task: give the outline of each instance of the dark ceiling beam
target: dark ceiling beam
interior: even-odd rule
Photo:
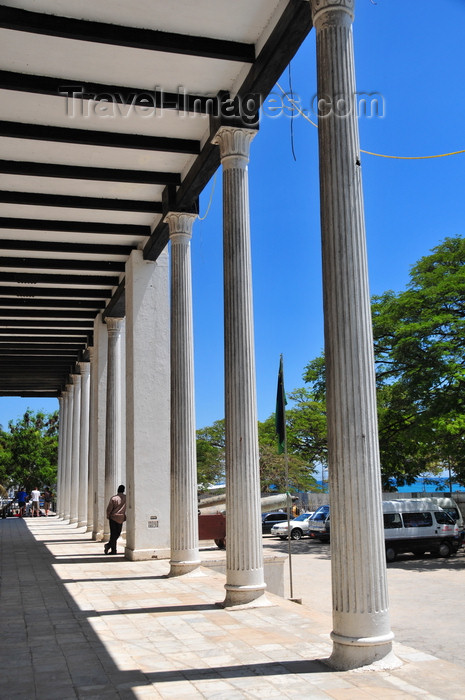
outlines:
[[[255,57],[254,45],[214,38],[172,33],[149,29],[137,28],[39,13],[4,6],[0,6],[0,26],[13,30],[83,41],[120,46],[151,51],[155,51],[241,62],[252,63]]]
[[[84,275],[79,275],[40,273],[6,272],[0,270],[0,285],[4,282],[22,284],[56,284],[70,286],[95,286],[112,288],[118,285],[119,281],[119,277],[115,277]]]
[[[4,372],[5,368],[9,369],[11,367],[19,367],[23,366],[26,370],[28,369],[32,372],[37,372],[37,368],[32,366],[30,358],[26,356],[18,356],[16,357],[4,357],[2,360],[2,364],[0,372]],[[69,367],[70,364],[69,357],[44,357],[42,366],[45,368],[52,367]]]
[[[138,200],[129,200],[113,198],[105,198],[48,194],[13,191],[0,191],[0,203],[40,206],[61,207],[110,211],[119,211],[149,213],[162,213],[162,206],[161,202]]]
[[[28,376],[19,382],[8,381],[7,379],[0,376],[1,385],[0,395],[5,395],[5,392],[16,390],[16,394],[22,394],[27,391],[27,392],[58,391],[62,385],[66,383],[69,373],[65,371],[57,373],[56,377],[48,376],[44,377],[42,381],[38,380],[36,382],[32,376]]]
[[[9,379],[9,378],[0,374],[1,383],[4,389],[11,387],[16,387],[21,390],[37,388],[35,389],[47,388],[51,389],[60,386],[59,377],[50,375],[42,375],[38,378],[34,379],[33,375],[27,375],[18,381],[13,378]],[[62,379],[66,377],[66,372],[64,371],[60,373]]]
[[[30,123],[0,121],[0,136],[6,137],[62,143],[70,143],[78,145],[89,145],[93,146],[177,153],[196,155],[200,152],[200,144],[196,140],[166,137],[160,137],[135,134],[128,134],[116,132],[68,128]]]
[[[20,258],[3,256],[0,260],[0,268],[19,268],[22,270],[30,269],[67,270],[82,270],[99,273],[94,276],[89,275],[90,282],[81,282],[81,284],[98,284],[105,283],[106,286],[116,286],[119,282],[119,278],[107,276],[101,274],[110,272],[114,273],[124,271],[125,267],[123,262],[116,261],[82,260],[67,259],[57,258],[58,259],[36,258]],[[5,274],[12,274],[18,276],[23,273],[4,273],[0,272],[0,282]],[[62,275],[60,281],[64,282],[66,280]],[[32,277],[31,273],[24,273],[25,274]]]
[[[26,325],[29,323],[37,323],[37,325],[48,324],[52,322],[61,323],[77,323],[79,322],[93,324],[96,312],[91,310],[87,311],[80,311],[72,310],[64,312],[62,310],[48,309],[44,309],[39,312],[35,309],[9,308],[0,308],[0,323],[6,324],[11,323],[17,323],[17,325]]]
[[[139,171],[120,169],[78,166],[5,160],[0,160],[0,173],[4,174],[23,175],[27,176],[99,181],[157,185],[179,185],[181,181],[179,173],[151,171]]]
[[[132,252],[132,246],[124,245],[100,244],[86,244],[56,241],[44,241],[13,239],[0,239],[0,250],[12,250],[33,252],[62,253],[83,254],[102,255],[108,257],[119,255],[126,258]]]
[[[14,336],[18,336],[29,335],[30,337],[39,336],[45,336],[54,335],[63,340],[67,337],[73,338],[78,338],[87,337],[90,332],[92,332],[92,328],[88,331],[79,329],[55,328],[50,329],[40,328],[7,328],[0,326],[0,335],[3,336],[7,335]]]
[[[104,289],[79,289],[35,287],[13,287],[1,286],[1,292],[3,296],[12,296],[20,298],[29,297],[35,298],[40,297],[71,297],[69,298],[79,297],[101,299],[108,299],[111,295],[110,290]]]
[[[59,348],[52,344],[45,346],[43,344],[39,347],[36,345],[32,347],[19,347],[10,344],[10,347],[5,347],[0,345],[0,357],[25,357],[37,355],[43,355],[49,357],[60,357],[58,358],[68,357],[71,363],[81,349],[81,345],[76,349],[72,348],[68,349],[63,347]]]
[[[82,343],[69,343],[66,341],[62,341],[59,337],[55,340],[49,339],[45,342],[41,343],[40,341],[30,340],[18,340],[13,343],[1,340],[0,343],[0,347],[4,350],[13,350],[17,351],[22,349],[23,342],[28,344],[23,349],[32,350],[55,350],[60,349],[60,353],[63,350],[69,350],[70,352],[79,351],[82,347]]]
[[[297,52],[303,41],[312,29],[311,4],[308,0],[289,0],[288,5],[284,10],[272,32],[256,58],[238,92],[240,96],[251,93],[260,95],[263,103],[283,72]]]
[[[287,6],[260,53],[256,58],[238,92],[238,99],[247,95],[259,95],[262,104],[307,35],[312,27],[310,3],[306,0],[290,0]],[[190,210],[204,188],[220,165],[219,148],[211,143],[208,138],[200,155],[196,160],[176,193],[175,211]],[[168,241],[168,227],[162,219],[155,228],[144,248],[144,259],[155,260],[165,247]]]
[[[107,317],[122,318],[125,316],[125,278],[120,283],[117,289],[113,295],[106,308],[103,314],[104,321]]]
[[[13,397],[18,396],[22,398],[31,398],[35,397],[44,398],[56,398],[60,395],[60,391],[53,389],[31,390],[13,390],[9,391],[0,389],[0,396],[5,397]]]
[[[65,95],[74,99],[91,100],[108,102],[110,95],[113,103],[147,107],[163,110],[171,110],[199,114],[209,114],[216,105],[213,98],[202,95],[192,95],[180,90],[176,92],[169,92],[151,87],[146,90],[124,86],[83,81],[65,77],[58,78],[0,70],[0,89],[40,94],[57,97]]]
[[[0,298],[0,312],[2,307],[15,307],[20,310],[29,312],[32,309],[37,309],[37,315],[40,316],[42,311],[48,312],[49,309],[56,310],[63,309],[63,315],[69,312],[74,313],[74,307],[79,310],[85,309],[96,313],[105,307],[105,302],[100,300],[72,299],[74,300],[46,299],[22,298]]]
[[[112,224],[100,222],[50,220],[9,217],[0,217],[0,229],[29,230],[56,232],[70,232],[138,236],[145,237],[150,235],[150,227],[146,226],[129,224]]]
[[[0,314],[0,327],[7,327],[11,329],[18,327],[27,327],[44,329],[67,328],[72,329],[77,328],[85,330],[93,330],[93,324],[92,320],[73,320],[69,321],[59,320],[60,321],[55,320],[31,319],[27,320],[23,319],[1,319],[1,312]]]

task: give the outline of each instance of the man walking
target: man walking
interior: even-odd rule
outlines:
[[[108,504],[106,513],[109,520],[110,530],[110,541],[104,545],[104,550],[105,554],[117,554],[116,547],[117,541],[121,533],[123,523],[126,519],[126,496],[124,493],[125,489],[125,485],[120,485],[118,488],[117,494],[111,498]]]
[[[37,487],[31,492],[32,506],[32,516],[35,517],[39,517],[40,515],[40,498],[41,494]]]

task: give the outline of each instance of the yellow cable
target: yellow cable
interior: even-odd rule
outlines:
[[[421,156],[400,156],[383,154],[372,152],[360,148],[360,152],[370,155],[385,158],[410,160],[427,159],[438,158],[461,154],[465,153],[465,149],[453,152],[433,155]],[[289,102],[296,110],[303,117],[315,127],[318,128],[318,125],[309,118],[299,107],[296,103],[282,88],[279,83],[276,83],[278,87]]]
[[[205,220],[207,218],[209,211],[211,207],[213,196],[215,190],[216,182],[216,172],[215,170],[214,178],[211,191],[209,200],[206,211],[204,216],[200,216],[200,214],[198,214],[198,220],[201,221]]]

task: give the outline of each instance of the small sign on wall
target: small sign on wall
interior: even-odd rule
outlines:
[[[147,525],[148,528],[158,528],[159,526],[158,516],[154,515],[155,516],[149,516],[149,519]]]

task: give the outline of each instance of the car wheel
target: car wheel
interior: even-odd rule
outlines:
[[[222,539],[215,539],[214,541],[218,548],[222,550],[226,549],[226,539],[224,538],[220,538]]]
[[[452,551],[450,544],[448,542],[444,542],[439,545],[438,552],[439,556],[442,557],[446,558],[450,556]]]
[[[285,536],[280,535],[279,538],[282,540],[286,540],[287,538],[287,536],[283,535]]]
[[[393,562],[395,561],[397,557],[397,553],[395,549],[394,548],[390,546],[386,548],[386,558],[387,562]]]
[[[298,528],[294,528],[291,532],[291,539],[295,540],[299,540],[301,539],[303,534],[302,530]]]

